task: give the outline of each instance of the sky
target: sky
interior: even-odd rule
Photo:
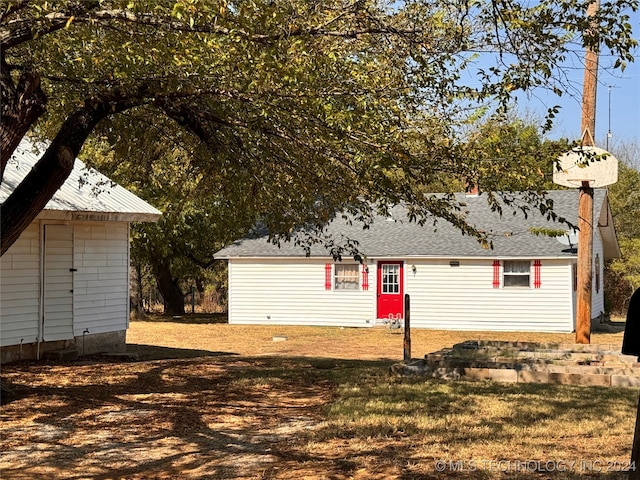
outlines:
[[[629,141],[640,141],[640,46],[633,53],[636,61],[628,64],[624,72],[613,71],[609,68],[614,61],[610,56],[600,55],[596,109],[596,131],[594,135],[597,147],[606,148],[607,132],[611,132],[610,143]],[[562,108],[560,114],[556,117],[555,126],[547,135],[551,139],[564,138],[572,140],[581,138],[581,101],[584,70],[579,58],[567,65],[568,79],[573,86],[572,90],[559,97],[552,95],[536,95],[527,99],[520,99],[520,108],[543,116],[548,108],[559,104]],[[634,38],[640,42],[640,12],[631,13],[631,20]]]

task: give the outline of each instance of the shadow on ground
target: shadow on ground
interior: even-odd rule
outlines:
[[[596,323],[592,325],[592,331],[602,333],[619,333],[624,332],[626,323],[624,322],[604,322],[602,323]]]
[[[25,387],[24,397],[0,409],[2,425],[0,468],[6,478],[183,479],[293,479],[435,479],[512,480],[516,478],[550,478],[542,472],[458,471],[458,462],[469,445],[490,446],[478,451],[478,458],[525,458],[523,452],[543,451],[546,458],[613,459],[617,448],[630,444],[629,437],[615,434],[615,430],[631,431],[637,393],[633,390],[537,385],[500,384],[489,382],[426,382],[415,379],[398,379],[388,376],[390,362],[298,357],[247,357],[221,352],[129,345],[144,350],[158,360],[66,364],[8,365],[4,373],[17,385]],[[621,472],[584,472],[576,470],[555,476],[566,480],[623,478]],[[438,470],[437,459],[451,460],[444,472]],[[614,430],[601,426],[603,418],[616,425]],[[574,432],[563,427],[580,423],[582,427]]]
[[[226,313],[197,313],[193,314],[187,313],[187,314],[175,316],[156,314],[148,314],[143,318],[136,318],[136,321],[142,322],[165,323],[172,322],[170,323],[193,324],[224,324],[228,323],[228,317]]]
[[[207,357],[214,357],[234,355],[239,355],[234,352],[226,352],[192,349],[174,348],[150,345],[134,344],[126,344],[127,355],[129,354],[128,360],[156,360]]]

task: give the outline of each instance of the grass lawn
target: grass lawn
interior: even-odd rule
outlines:
[[[129,349],[140,354],[137,361],[90,357],[70,364],[21,363],[3,366],[2,376],[13,384],[18,398],[1,407],[0,478],[129,479],[454,479],[504,479],[527,478],[606,479],[625,478],[630,453],[638,393],[636,389],[547,385],[426,381],[391,377],[388,366],[402,358],[402,336],[381,328],[361,329],[231,326],[206,317],[133,321],[128,335]],[[469,339],[510,339],[571,342],[574,335],[459,332],[413,330],[411,344],[414,357]],[[621,344],[621,333],[594,333],[592,343]],[[286,336],[286,341],[273,341],[274,336]]]

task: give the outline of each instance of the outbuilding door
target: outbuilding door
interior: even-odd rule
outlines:
[[[403,271],[403,262],[378,262],[377,281],[377,319],[396,319],[403,318],[403,308],[404,304],[403,299],[404,294]]]
[[[65,225],[44,225],[44,259],[43,332],[45,341],[52,341],[72,339],[73,335],[73,228]]]

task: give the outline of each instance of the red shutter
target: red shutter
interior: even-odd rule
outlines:
[[[500,286],[500,261],[498,260],[494,260],[493,263],[493,288],[499,288]]]
[[[325,265],[325,290],[331,290],[332,288],[332,280],[331,276],[332,272],[332,264],[328,263],[326,264]]]
[[[363,264],[362,267],[362,290],[364,291],[368,291],[369,285],[369,281],[368,277],[369,271],[367,264]]]
[[[534,263],[534,288],[540,288],[541,286],[541,261],[539,260],[535,260]]]

